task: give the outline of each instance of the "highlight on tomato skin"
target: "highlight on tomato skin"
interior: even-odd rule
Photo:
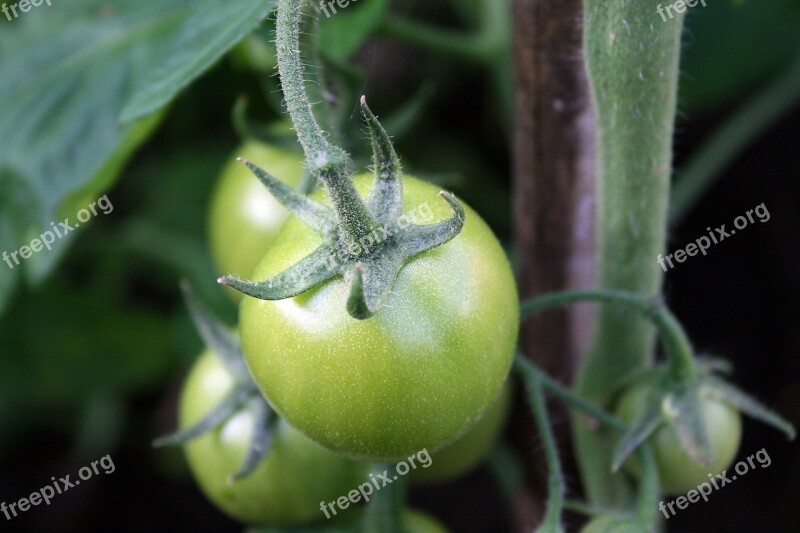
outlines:
[[[288,218],[290,213],[265,189],[263,185],[237,158],[244,158],[258,164],[292,187],[298,186],[303,176],[303,158],[301,153],[256,140],[248,140],[236,148],[219,175],[209,206],[208,236],[212,258],[219,274],[234,274],[244,277],[248,276],[269,247]],[[241,299],[240,292],[225,290],[237,299]]]

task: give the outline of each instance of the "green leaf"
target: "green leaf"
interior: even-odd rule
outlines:
[[[27,227],[9,230],[6,223],[0,233],[0,244],[11,250],[29,242],[56,221],[75,216],[76,211],[110,187],[130,156],[152,134],[161,117],[157,112],[239,40],[255,27],[273,6],[275,1],[251,0],[164,0],[160,2],[85,0],[79,3],[57,3],[34,10],[10,24],[4,24],[0,37],[0,103],[0,173],[18,176],[15,187],[25,187],[31,194],[12,191],[12,197],[31,196],[25,218]],[[49,272],[69,245],[70,234],[51,251],[37,254],[23,265],[29,279],[36,283]],[[5,272],[0,275],[0,302],[9,291],[14,280]],[[125,107],[126,123],[118,121]]]
[[[258,25],[274,7],[277,0],[227,0],[223,2],[216,0],[195,0],[190,2],[191,10],[179,29],[170,39],[158,61],[151,65],[122,111],[121,121],[126,123],[149,114],[165,106],[183,89],[218,60],[227,51],[238,43]]]
[[[30,222],[31,211],[35,211],[35,195],[18,174],[0,168],[0,253],[2,257],[0,264],[0,315],[11,295],[22,268],[23,260],[18,254],[18,247]]]
[[[351,0],[344,9],[340,8],[338,3],[334,2],[333,7],[326,5],[327,12],[320,9],[319,17],[320,21],[320,47],[326,57],[335,62],[343,63],[352,56],[360,47],[366,38],[370,36],[376,28],[388,7],[388,0]]]

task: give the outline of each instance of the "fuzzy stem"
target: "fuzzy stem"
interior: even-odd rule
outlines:
[[[377,224],[367,210],[349,178],[347,171],[348,156],[344,150],[330,143],[315,117],[304,83],[304,72],[299,43],[300,26],[305,0],[280,0],[277,7],[276,40],[279,72],[286,106],[306,156],[309,171],[320,179],[328,192],[340,223],[343,236],[352,242],[359,242],[376,228]]]
[[[515,367],[524,380],[540,437],[544,449],[548,470],[548,500],[545,515],[542,523],[535,531],[539,533],[564,531],[560,521],[564,505],[565,483],[556,443],[550,424],[543,389],[541,374],[533,369],[532,365],[525,364],[520,356],[515,361]]]
[[[579,290],[550,293],[523,302],[520,307],[520,318],[524,319],[536,313],[575,302],[592,301],[625,306],[651,321],[658,331],[664,345],[664,349],[668,359],[671,377],[676,381],[689,380],[694,374],[693,349],[686,333],[679,321],[663,302],[623,291],[603,290]]]
[[[566,387],[558,383],[520,353],[515,356],[514,367],[528,385],[532,383],[546,390],[583,415],[587,415],[592,419],[618,435],[626,433],[627,428],[622,422],[595,404],[581,397]],[[642,472],[636,504],[636,514],[641,523],[647,525],[646,530],[652,530],[651,525],[654,523],[659,493],[659,480],[652,448],[646,443],[637,449],[637,454],[642,465]],[[551,499],[553,490],[561,490],[562,495],[559,500],[559,505],[564,508],[592,515],[613,512],[611,508],[563,499],[563,486],[550,485]]]
[[[672,153],[672,140],[676,101],[682,14],[663,19],[657,12],[662,0],[585,0],[584,42],[587,67],[597,121],[597,204],[596,243],[597,287],[605,289],[620,289],[643,295],[658,294],[663,274],[656,261],[657,255],[664,251]],[[581,395],[603,406],[608,406],[615,386],[628,375],[651,364],[653,359],[653,326],[639,320],[635,312],[615,306],[597,308],[592,344],[577,377],[576,388]],[[632,488],[624,476],[609,472],[608,459],[614,441],[607,432],[593,430],[578,417],[573,417],[576,453],[590,502],[599,505],[630,508],[633,504]]]

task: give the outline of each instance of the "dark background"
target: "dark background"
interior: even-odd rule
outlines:
[[[0,320],[0,501],[13,502],[48,484],[51,476],[77,475],[79,468],[109,453],[117,469],[110,475],[99,475],[9,522],[0,515],[0,531],[234,531],[242,529],[213,509],[193,483],[178,450],[152,450],[151,439],[173,428],[175,405],[183,375],[201,346],[178,294],[177,280],[189,276],[206,302],[233,323],[236,309],[217,291],[206,243],[206,209],[216,174],[239,141],[231,126],[230,108],[243,91],[258,102],[263,90],[253,74],[228,56],[181,96],[159,131],[136,156],[108,194],[115,211],[84,228],[52,277],[38,287],[18,286]],[[730,359],[737,368],[732,380],[800,426],[800,413],[800,107],[796,105],[729,165],[718,181],[687,216],[670,231],[670,251],[688,243],[764,202],[772,219],[755,224],[668,272],[664,292],[699,350]],[[377,35],[368,41],[353,61],[363,73],[372,109],[389,111],[400,107],[427,81],[434,88],[421,119],[396,139],[407,170],[451,188],[482,213],[505,242],[510,242],[510,188],[507,132],[487,68]],[[800,54],[800,4],[789,0],[750,1],[741,5],[722,1],[688,15],[676,150],[676,172],[719,126]],[[772,429],[746,419],[739,460],[764,448],[773,462],[769,468],[755,470],[669,520],[669,531],[797,531],[800,526],[800,458],[797,446]],[[411,491],[411,503],[435,515],[455,531],[502,531],[509,527],[510,510],[487,467],[448,486]],[[449,10],[444,2],[392,2],[394,14],[467,31],[470,19]],[[355,114],[346,135],[364,147],[363,136]],[[264,121],[279,117],[263,100],[255,109]],[[539,443],[533,440],[529,451],[540,454]],[[579,480],[572,478],[569,486],[577,494]]]

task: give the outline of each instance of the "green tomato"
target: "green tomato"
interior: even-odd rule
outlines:
[[[424,513],[413,510],[406,510],[403,514],[406,530],[410,533],[447,533],[448,530],[445,527],[432,517]]]
[[[435,483],[447,481],[457,478],[469,472],[482,462],[493,446],[497,441],[506,421],[510,405],[512,388],[508,380],[498,396],[479,422],[453,443],[440,450],[432,455],[430,466],[422,469],[418,468],[411,471],[410,478],[414,483]]]
[[[518,298],[511,268],[500,244],[484,221],[468,206],[462,232],[450,242],[413,258],[402,268],[383,310],[368,320],[354,320],[345,310],[350,286],[341,278],[328,281],[294,298],[277,301],[244,298],[240,311],[240,327],[245,357],[255,380],[276,411],[309,437],[341,455],[377,461],[399,460],[425,448],[430,453],[454,441],[478,421],[500,390],[511,366],[518,329]],[[292,216],[253,273],[253,280],[264,280],[279,273],[314,251],[322,239],[301,221]],[[404,178],[404,206],[407,216],[418,224],[430,224],[450,217],[452,212],[434,186],[409,177]],[[362,175],[353,179],[361,195],[368,194],[372,176]],[[327,201],[319,191],[313,197],[319,201]]]
[[[742,432],[741,417],[739,411],[725,401],[705,395],[701,389],[701,399],[705,423],[715,460],[711,465],[701,465],[694,461],[683,449],[674,427],[669,424],[662,425],[650,438],[648,442],[652,444],[662,490],[669,494],[685,493],[692,489],[696,489],[700,483],[707,482],[709,473],[713,475],[722,472],[731,464],[735,457],[741,440]],[[618,417],[628,425],[640,416],[645,408],[650,389],[645,386],[639,386],[626,391],[618,403],[617,411]],[[627,461],[626,466],[637,476],[638,472],[634,461]]]
[[[277,148],[255,141],[248,141],[238,148],[223,170],[211,199],[209,224],[211,251],[216,267],[221,274],[235,274],[241,277],[247,277],[264,254],[289,216],[289,212],[271,196],[267,190],[245,165],[235,160],[241,157],[258,165],[291,186],[298,186],[303,174],[303,162],[301,154]],[[235,290],[229,293],[239,295]]]
[[[227,480],[243,463],[253,429],[254,420],[250,412],[242,409],[219,427],[188,442],[185,446],[187,460],[194,477],[205,494],[218,508],[233,518],[248,524],[284,526],[306,523],[325,519],[320,510],[320,502],[333,500],[362,483],[367,475],[367,466],[335,455],[309,439],[281,419],[275,426],[272,445],[266,457],[250,475],[228,486]],[[216,355],[210,351],[205,351],[193,367],[182,391],[179,412],[180,427],[188,427],[199,420],[218,404],[233,386],[233,379]]]

